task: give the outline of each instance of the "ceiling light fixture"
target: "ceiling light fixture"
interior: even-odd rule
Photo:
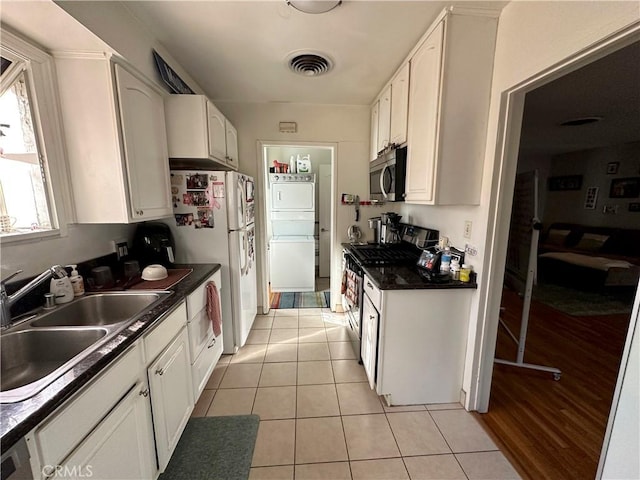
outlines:
[[[332,10],[342,4],[342,0],[284,0],[290,6],[301,12],[311,14],[319,14],[326,13]]]
[[[597,122],[601,121],[603,117],[599,116],[588,116],[584,117],[581,117],[568,120],[561,122],[559,126],[579,126]]]

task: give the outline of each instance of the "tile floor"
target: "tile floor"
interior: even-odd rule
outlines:
[[[235,355],[222,357],[197,404],[192,416],[256,414],[261,418],[253,459],[250,480],[359,479],[512,479],[520,477],[476,420],[458,404],[420,405],[405,407],[388,407],[369,387],[363,367],[357,363],[340,314],[333,314],[327,309],[287,309],[271,311],[269,315],[257,317],[246,345]]]

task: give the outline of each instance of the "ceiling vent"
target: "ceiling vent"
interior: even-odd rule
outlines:
[[[310,52],[295,52],[289,56],[287,62],[291,70],[295,73],[306,76],[317,76],[322,75],[328,72],[332,69],[333,65],[332,61],[322,54]]]

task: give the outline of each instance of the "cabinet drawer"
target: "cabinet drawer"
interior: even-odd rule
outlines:
[[[140,367],[142,360],[142,353],[137,343],[125,353],[96,380],[79,393],[72,401],[64,405],[61,410],[35,430],[35,438],[42,465],[57,465],[102,419],[118,402],[135,383],[140,374]]]
[[[145,357],[147,364],[155,359],[160,353],[171,341],[184,326],[186,322],[186,309],[184,301],[178,308],[171,313],[163,320],[149,333],[144,337]]]
[[[212,322],[209,320],[206,308],[204,308],[188,321],[188,328],[190,359],[192,365],[202,350],[210,341],[213,336],[213,329]]]
[[[192,293],[187,298],[187,310],[188,318],[191,319],[206,306],[206,296],[205,287],[209,281],[214,281],[219,291],[222,289],[221,276],[221,270],[219,270],[215,273],[204,282]]]
[[[221,334],[219,337],[215,338],[211,337],[208,342],[207,345],[198,357],[192,367],[192,371],[194,395],[194,399],[198,399],[222,353],[223,345],[223,339]]]
[[[369,277],[365,275],[363,280],[364,284],[364,291],[369,297],[372,303],[379,312],[381,310],[380,306],[381,302],[381,294],[380,290],[376,287]]]

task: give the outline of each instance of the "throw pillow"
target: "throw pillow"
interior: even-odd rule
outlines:
[[[596,252],[600,250],[603,245],[608,239],[610,235],[601,235],[597,234],[585,233],[582,237],[578,243],[575,248],[578,249],[590,252]]]
[[[547,235],[546,241],[545,243],[553,245],[564,246],[566,239],[570,232],[570,230],[558,229],[550,229]]]

